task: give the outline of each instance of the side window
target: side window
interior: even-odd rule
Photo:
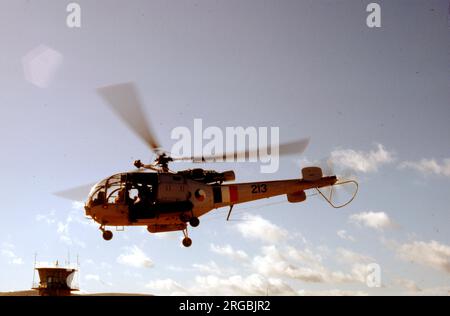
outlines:
[[[132,200],[133,200],[138,197],[138,190],[135,188],[133,188],[129,190],[129,195]]]

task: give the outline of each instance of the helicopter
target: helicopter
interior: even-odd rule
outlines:
[[[129,126],[132,131],[144,141],[155,154],[157,159],[147,165],[139,160],[134,161],[135,170],[116,174],[100,181],[91,188],[84,206],[86,216],[98,223],[104,240],[108,241],[113,238],[113,232],[106,227],[145,226],[150,233],[182,231],[184,237],[182,241],[183,246],[190,247],[193,243],[188,234],[188,227],[199,227],[200,217],[218,208],[229,207],[227,222],[235,205],[285,194],[289,203],[303,202],[307,199],[306,190],[316,190],[332,207],[339,208],[348,204],[355,198],[358,186],[355,180],[339,180],[336,175],[324,175],[321,166],[304,167],[301,171],[301,176],[293,179],[235,183],[235,174],[233,170],[222,172],[198,168],[176,171],[169,169],[169,163],[177,161],[206,162],[226,160],[230,153],[220,155],[181,157],[175,157],[161,147],[145,118],[144,112],[134,83],[123,83],[97,89],[98,93],[121,120]],[[354,184],[357,188],[350,200],[341,205],[333,205],[332,200],[332,189],[329,195],[324,193],[323,189],[350,183]],[[310,140],[306,138],[279,145],[279,154],[284,155],[304,152]],[[251,150],[230,154],[249,156]]]

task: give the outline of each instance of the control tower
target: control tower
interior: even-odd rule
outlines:
[[[60,267],[57,260],[55,266],[51,267],[35,267],[35,271],[38,271],[39,279],[39,283],[33,283],[33,289],[38,290],[39,296],[70,296],[72,291],[79,291],[78,286],[74,286],[73,283],[74,276],[78,269],[66,267]]]

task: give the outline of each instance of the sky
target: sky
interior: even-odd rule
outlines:
[[[31,288],[35,253],[39,262],[69,261],[74,264],[78,254],[80,266],[78,281],[83,293],[108,292],[205,295],[450,295],[450,165],[449,84],[450,22],[448,1],[377,1],[381,9],[381,28],[369,28],[366,23],[368,1],[236,1],[81,1],[77,1],[81,9],[81,28],[69,28],[66,23],[68,1],[0,0],[0,122],[2,226],[0,233],[0,291],[22,290]],[[330,156],[338,170],[351,169],[357,176],[360,188],[355,201],[343,209],[334,209],[317,196],[311,196],[303,203],[289,204],[284,196],[234,207],[231,222],[226,222],[226,209],[215,210],[201,218],[200,226],[189,231],[194,244],[189,248],[181,247],[181,232],[150,234],[143,228],[127,227],[108,242],[103,240],[97,224],[84,216],[83,201],[74,202],[59,198],[52,193],[100,180],[112,174],[130,170],[135,159],[150,161],[153,157],[148,149],[105,105],[95,90],[100,86],[134,81],[144,102],[147,117],[165,149],[172,147],[171,130],[182,125],[193,129],[194,118],[202,118],[204,126],[279,127],[281,143],[310,136],[310,144],[302,155],[281,157],[278,173],[262,174],[258,163],[233,163],[207,164],[203,167],[235,171],[237,182],[299,178],[303,167]],[[367,286],[367,268],[371,263],[380,267],[381,287]],[[177,163],[170,166],[176,170],[191,168],[193,164]]]

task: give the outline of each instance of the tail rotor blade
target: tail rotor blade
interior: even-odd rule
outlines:
[[[341,174],[343,175],[338,178],[342,181],[357,181],[357,176],[353,170],[348,168],[346,169],[344,169]],[[354,192],[354,186],[352,185],[342,185],[342,188],[345,192],[349,194],[353,194]]]
[[[356,190],[355,183],[353,182],[341,183],[348,181],[356,181],[357,179],[355,172],[351,169],[347,168],[338,173],[335,169],[335,164],[331,156],[324,158],[320,159],[317,163],[321,168],[324,176],[331,176],[335,175],[338,179],[338,183],[335,185],[327,187],[324,187],[320,189],[324,196],[328,198],[333,204],[338,205],[346,204],[347,201],[353,199]]]

